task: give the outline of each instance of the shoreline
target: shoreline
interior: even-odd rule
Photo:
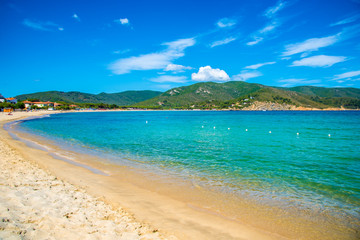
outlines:
[[[60,179],[49,169],[37,161],[37,152],[42,150],[27,148],[12,138],[3,128],[3,124],[28,117],[29,113],[10,116],[0,115],[0,150],[1,172],[0,177],[1,181],[0,188],[2,193],[0,197],[0,213],[2,221],[0,223],[0,238],[57,239],[112,239],[116,238],[137,239],[166,239],[158,230],[145,223],[137,221],[132,215],[122,208],[115,208],[101,200],[88,194],[84,188],[70,183],[65,179]],[[28,158],[24,151],[20,151],[18,147],[33,151],[34,158]],[[32,115],[41,115],[37,113]]]
[[[261,214],[263,218],[265,215],[268,220],[267,227],[259,226],[255,228],[246,223],[246,219],[254,219],[256,215],[254,211],[254,216],[250,216],[241,222],[203,207],[200,202],[197,204],[193,204],[186,198],[180,200],[171,196],[167,191],[171,191],[173,195],[178,194],[174,188],[179,187],[175,185],[168,188],[158,190],[160,186],[153,186],[160,182],[155,182],[151,185],[144,185],[144,181],[151,180],[151,178],[145,178],[141,180],[142,173],[129,174],[129,169],[119,167],[116,171],[106,164],[90,164],[89,166],[107,172],[106,169],[111,169],[113,176],[98,176],[82,166],[77,166],[59,159],[55,159],[47,153],[38,149],[30,149],[26,146],[21,146],[26,149],[27,159],[34,160],[46,169],[50,170],[54,175],[84,189],[92,195],[102,199],[115,208],[119,206],[128,210],[138,219],[142,222],[145,222],[158,229],[180,239],[236,239],[240,238],[245,239],[293,239],[300,236],[306,239],[316,239],[314,233],[303,233],[299,235],[300,232],[296,231],[289,235],[289,229],[285,229],[287,225],[293,231],[297,227],[295,223],[309,224],[315,220],[308,222],[293,218],[293,223],[281,222],[283,229],[279,231],[280,226],[274,226],[277,222],[275,218],[280,216],[265,214]],[[243,207],[254,210],[260,210],[253,208],[255,204],[250,205],[242,204]],[[319,235],[324,239],[336,239],[336,237],[331,237],[329,232],[329,236]],[[277,229],[281,235],[275,234],[271,229]],[[269,210],[265,205],[261,211],[265,212]],[[42,156],[34,159],[34,153]],[[185,190],[189,186],[182,188],[178,191]],[[253,213],[248,211],[245,215]],[[23,142],[18,145],[25,145]]]
[[[170,198],[125,182],[118,182],[118,179],[111,176],[105,176],[96,174],[85,168],[77,166],[67,162],[53,158],[48,153],[41,150],[28,147],[25,143],[13,139],[3,128],[3,124],[28,117],[26,113],[21,116],[14,116],[10,119],[5,120],[1,117],[1,130],[2,136],[1,141],[7,144],[22,156],[27,161],[35,164],[49,172],[54,176],[86,191],[89,195],[101,200],[115,209],[119,208],[124,209],[132,215],[137,222],[144,223],[164,235],[173,239],[279,239],[280,236],[273,236],[269,233],[240,224],[230,219],[227,220],[220,216],[196,209],[196,207],[190,207],[185,203]],[[58,112],[39,112],[35,115],[53,114]]]

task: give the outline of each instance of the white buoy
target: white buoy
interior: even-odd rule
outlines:
[[[273,132],[269,131],[270,134]]]
[[[213,128],[215,129],[217,127],[214,126]]]
[[[149,121],[146,121],[146,125],[148,122]]]
[[[230,128],[227,129],[230,130]]]
[[[299,135],[299,133],[296,134]]]
[[[328,134],[328,137],[331,137],[331,134]]]
[[[204,128],[204,126],[201,127]]]
[[[244,130],[247,131],[248,131],[248,129]]]

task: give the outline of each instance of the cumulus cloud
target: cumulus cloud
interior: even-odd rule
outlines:
[[[80,22],[80,20],[79,16],[75,13],[72,15],[72,19],[73,18],[78,21]]]
[[[329,67],[337,63],[342,62],[347,60],[347,58],[343,56],[334,56],[320,55],[316,55],[318,56],[307,57],[309,58],[304,58],[300,60],[296,61],[293,62],[291,66],[301,66],[320,67]]]
[[[322,81],[318,80],[312,80],[300,79],[292,78],[290,79],[279,80],[278,82],[283,83],[285,83],[280,86],[285,87],[296,86],[303,85],[307,85],[319,83]]]
[[[216,41],[214,41],[214,42],[210,44],[211,49],[212,48],[216,46],[224,45],[236,40],[236,38],[234,37],[230,37],[222,40]]]
[[[191,78],[194,81],[226,81],[230,80],[230,78],[226,72],[217,68],[211,68],[211,66],[206,66],[204,67],[200,67],[198,73],[192,73]]]
[[[235,75],[232,76],[232,80],[239,81],[247,81],[249,79],[261,76],[264,75],[261,72],[257,71],[243,71],[239,74]]]
[[[319,50],[319,48],[326,47],[332,45],[341,39],[339,38],[340,34],[336,34],[336,35],[320,38],[314,38],[308,39],[302,42],[291,44],[285,46],[285,53],[284,51],[282,55],[284,56],[288,56],[293,55],[299,53],[307,52],[307,53]]]
[[[271,65],[277,63],[275,62],[264,62],[266,63],[261,63],[247,66],[244,68],[249,69],[254,69],[254,70],[266,65]]]
[[[134,70],[149,70],[162,69],[166,68],[170,64],[172,64],[172,61],[181,57],[184,56],[184,50],[189,47],[194,45],[196,42],[192,37],[187,39],[180,39],[172,42],[168,42],[161,44],[167,47],[166,49],[160,52],[153,53],[136,56],[120,59],[109,65],[109,69],[115,74],[123,74],[128,73]]]
[[[122,18],[114,20],[114,22],[118,23],[122,25],[129,25],[130,23],[128,19],[129,18]]]
[[[29,20],[30,19],[24,19],[23,24],[24,25],[31,28],[36,30],[47,31],[52,31],[56,30],[63,31],[64,29],[57,24],[49,21],[45,22]]]
[[[150,81],[160,83],[170,82],[175,83],[183,83],[187,82],[187,78],[184,76],[177,76],[167,75],[163,75],[155,78],[151,78]]]
[[[164,70],[165,71],[181,72],[185,71],[183,70],[188,70],[193,69],[193,68],[189,66],[185,66],[176,64],[168,64]]]
[[[332,26],[342,25],[354,22],[358,19],[360,18],[360,14],[358,14],[353,16],[352,16],[345,19],[344,19],[332,24],[329,25]]]
[[[233,19],[227,18],[223,18],[219,20],[216,24],[217,26],[221,28],[225,28],[233,26],[237,23],[237,21]]]
[[[335,74],[334,80],[345,79],[349,79],[353,77],[358,76],[360,75],[360,70],[358,71],[352,71],[336,75]]]

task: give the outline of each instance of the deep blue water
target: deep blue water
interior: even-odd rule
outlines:
[[[360,111],[348,112],[308,112],[283,111],[251,112],[182,111],[127,112],[105,112],[60,114],[23,122],[18,126],[21,130],[47,137],[60,143],[64,146],[84,147],[105,156],[110,156],[111,161],[121,165],[132,161],[141,167],[153,169],[161,169],[177,176],[195,180],[204,186],[216,186],[224,191],[248,195],[261,199],[286,199],[286,203],[309,208],[313,206],[358,217],[360,206]]]

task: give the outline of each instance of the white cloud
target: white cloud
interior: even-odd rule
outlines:
[[[335,74],[334,80],[343,79],[348,79],[353,77],[358,76],[360,75],[360,70],[358,71],[352,71],[336,75]]]
[[[45,31],[52,31],[56,30],[63,31],[64,29],[57,24],[54,23],[49,21],[46,22],[34,21],[28,19],[24,19],[23,24],[24,25],[31,28],[38,30]]]
[[[316,51],[320,48],[325,47],[332,45],[338,41],[339,41],[339,38],[340,34],[336,34],[336,35],[320,38],[312,38],[299,43],[291,44],[285,46],[285,53],[284,51],[282,55],[284,56],[288,56],[293,55],[299,53]]]
[[[160,83],[168,82],[179,83],[183,83],[187,82],[187,78],[184,76],[177,76],[167,75],[163,75],[155,78],[151,78],[150,81]]]
[[[168,42],[161,44],[167,46],[169,46],[168,47],[170,51],[174,51],[181,52],[188,47],[192,46],[197,42],[193,39],[195,38],[189,38],[185,39],[180,39],[172,42]]]
[[[239,81],[247,81],[249,79],[261,76],[264,75],[261,72],[257,71],[243,71],[239,74],[235,75],[232,76],[232,80]]]
[[[192,73],[191,78],[192,80],[197,81],[226,81],[230,80],[230,79],[227,73],[223,70],[221,70],[217,68],[215,69],[211,68],[211,66],[206,66],[204,67],[200,67],[198,73]]]
[[[263,41],[264,38],[260,37],[254,37],[254,41],[247,42],[246,44],[250,46],[255,45],[262,41]]]
[[[72,19],[73,18],[78,21],[80,22],[80,20],[79,16],[75,13],[72,15]]]
[[[128,18],[122,18],[114,20],[114,22],[118,23],[122,25],[129,25],[130,24]]]
[[[276,13],[283,9],[286,5],[286,2],[280,1],[276,4],[277,5],[271,7],[266,10],[264,14],[266,17],[271,18],[275,17]]]
[[[193,69],[193,68],[189,66],[185,66],[176,64],[168,64],[164,70],[165,71],[181,72],[185,71],[183,70],[188,70]]]
[[[258,32],[262,34],[267,33],[272,31],[279,25],[277,21],[273,21],[262,29],[258,30],[260,31]]]
[[[254,70],[266,65],[271,65],[277,63],[275,62],[264,62],[266,63],[261,63],[248,66],[244,67],[247,69],[254,69]]]
[[[214,42],[210,44],[211,49],[212,48],[216,46],[224,45],[236,40],[236,38],[234,37],[230,37],[222,40],[216,41],[214,41]]]
[[[284,84],[280,86],[285,87],[286,87],[302,85],[306,85],[319,83],[322,81],[318,80],[314,80],[298,79],[293,78],[291,79],[286,79],[277,81]]]
[[[360,18],[360,14],[358,14],[353,16],[352,16],[348,18],[344,19],[332,24],[329,25],[332,26],[342,25],[354,22],[358,19]]]
[[[320,55],[316,55],[318,56],[314,56],[306,58],[296,61],[295,60],[291,66],[301,66],[320,67],[329,67],[337,63],[342,62],[347,60],[346,57],[342,56],[334,56]]]
[[[123,74],[128,73],[134,70],[148,70],[163,69],[167,67],[174,60],[184,56],[184,50],[188,47],[195,45],[195,41],[192,37],[187,39],[181,39],[171,42],[163,43],[167,48],[160,52],[147,54],[120,59],[109,65],[109,69],[115,74]]]
[[[234,26],[237,22],[236,20],[227,18],[223,18],[219,20],[216,24],[218,27],[223,28]]]
[[[279,0],[276,5],[269,8],[264,12],[264,16],[265,16],[271,21],[262,28],[255,32],[252,36],[253,40],[246,43],[246,45],[251,46],[255,45],[259,43],[264,40],[265,36],[269,34],[282,24],[280,20],[276,18],[276,14],[286,6],[288,4],[284,1]]]

